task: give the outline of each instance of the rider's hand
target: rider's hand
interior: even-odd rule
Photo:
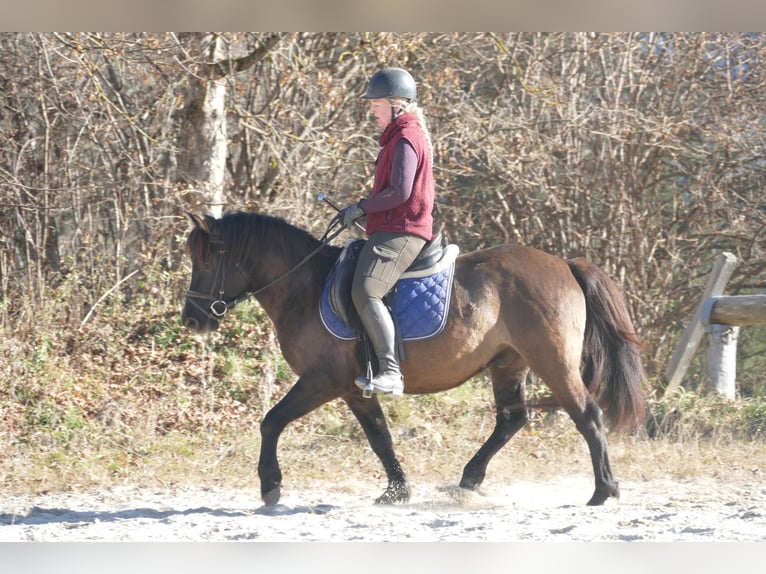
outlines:
[[[343,219],[344,224],[347,229],[352,230],[355,222],[366,215],[365,211],[356,203],[343,209],[341,212]]]

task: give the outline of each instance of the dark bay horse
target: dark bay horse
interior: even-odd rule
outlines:
[[[596,265],[584,259],[565,260],[522,245],[502,245],[458,256],[448,320],[443,332],[435,338],[405,343],[406,357],[402,364],[406,394],[434,393],[455,387],[488,368],[496,405],[495,430],[464,468],[459,486],[473,490],[482,483],[490,459],[527,423],[528,411],[525,399],[525,382],[530,369],[545,382],[559,407],[566,411],[588,444],[595,478],[595,491],[587,504],[598,505],[620,494],[610,466],[605,429],[626,430],[640,424],[646,411],[642,386],[646,376],[640,358],[640,346],[623,297],[614,282]],[[366,399],[353,382],[362,372],[355,350],[356,342],[334,338],[321,323],[319,308],[323,285],[341,251],[282,220],[257,213],[232,213],[220,219],[190,215],[194,224],[186,244],[194,267],[181,320],[187,328],[200,333],[216,329],[228,308],[248,295],[254,295],[273,322],[283,356],[299,380],[265,416],[261,424],[261,446],[258,470],[264,504],[277,504],[283,479],[277,458],[277,442],[283,430],[290,423],[337,397],[343,399],[361,424],[371,447],[385,468],[389,484],[377,503],[403,502],[409,500],[410,488],[393,449],[391,437],[377,395]]]

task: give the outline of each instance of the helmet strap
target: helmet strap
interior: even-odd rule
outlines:
[[[397,113],[396,98],[390,98],[391,114],[391,122],[395,121],[403,112],[404,114],[404,109],[412,101],[408,100],[406,105],[399,108]]]
[[[391,122],[394,122],[400,114],[398,112],[397,114],[396,104],[395,106],[396,100],[393,98],[390,99],[391,115]]]

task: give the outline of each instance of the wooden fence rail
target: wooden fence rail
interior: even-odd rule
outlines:
[[[706,365],[707,374],[715,391],[729,399],[734,399],[736,392],[736,352],[740,326],[766,325],[766,294],[724,296],[722,294],[736,264],[736,257],[730,253],[724,252],[716,260],[701,300],[690,322],[678,343],[666,370],[668,384],[665,390],[665,395],[677,388],[683,379],[704,334],[708,335],[708,347]]]
[[[703,324],[742,325],[741,326],[766,324],[766,294],[723,296],[712,297],[703,303],[701,317]]]

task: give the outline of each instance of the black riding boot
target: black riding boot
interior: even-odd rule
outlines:
[[[371,386],[372,392],[402,396],[404,385],[396,353],[396,342],[394,322],[386,306],[380,300],[371,300],[359,315],[379,362],[379,371],[370,383],[367,378],[361,377],[356,380],[356,385],[363,390]]]

